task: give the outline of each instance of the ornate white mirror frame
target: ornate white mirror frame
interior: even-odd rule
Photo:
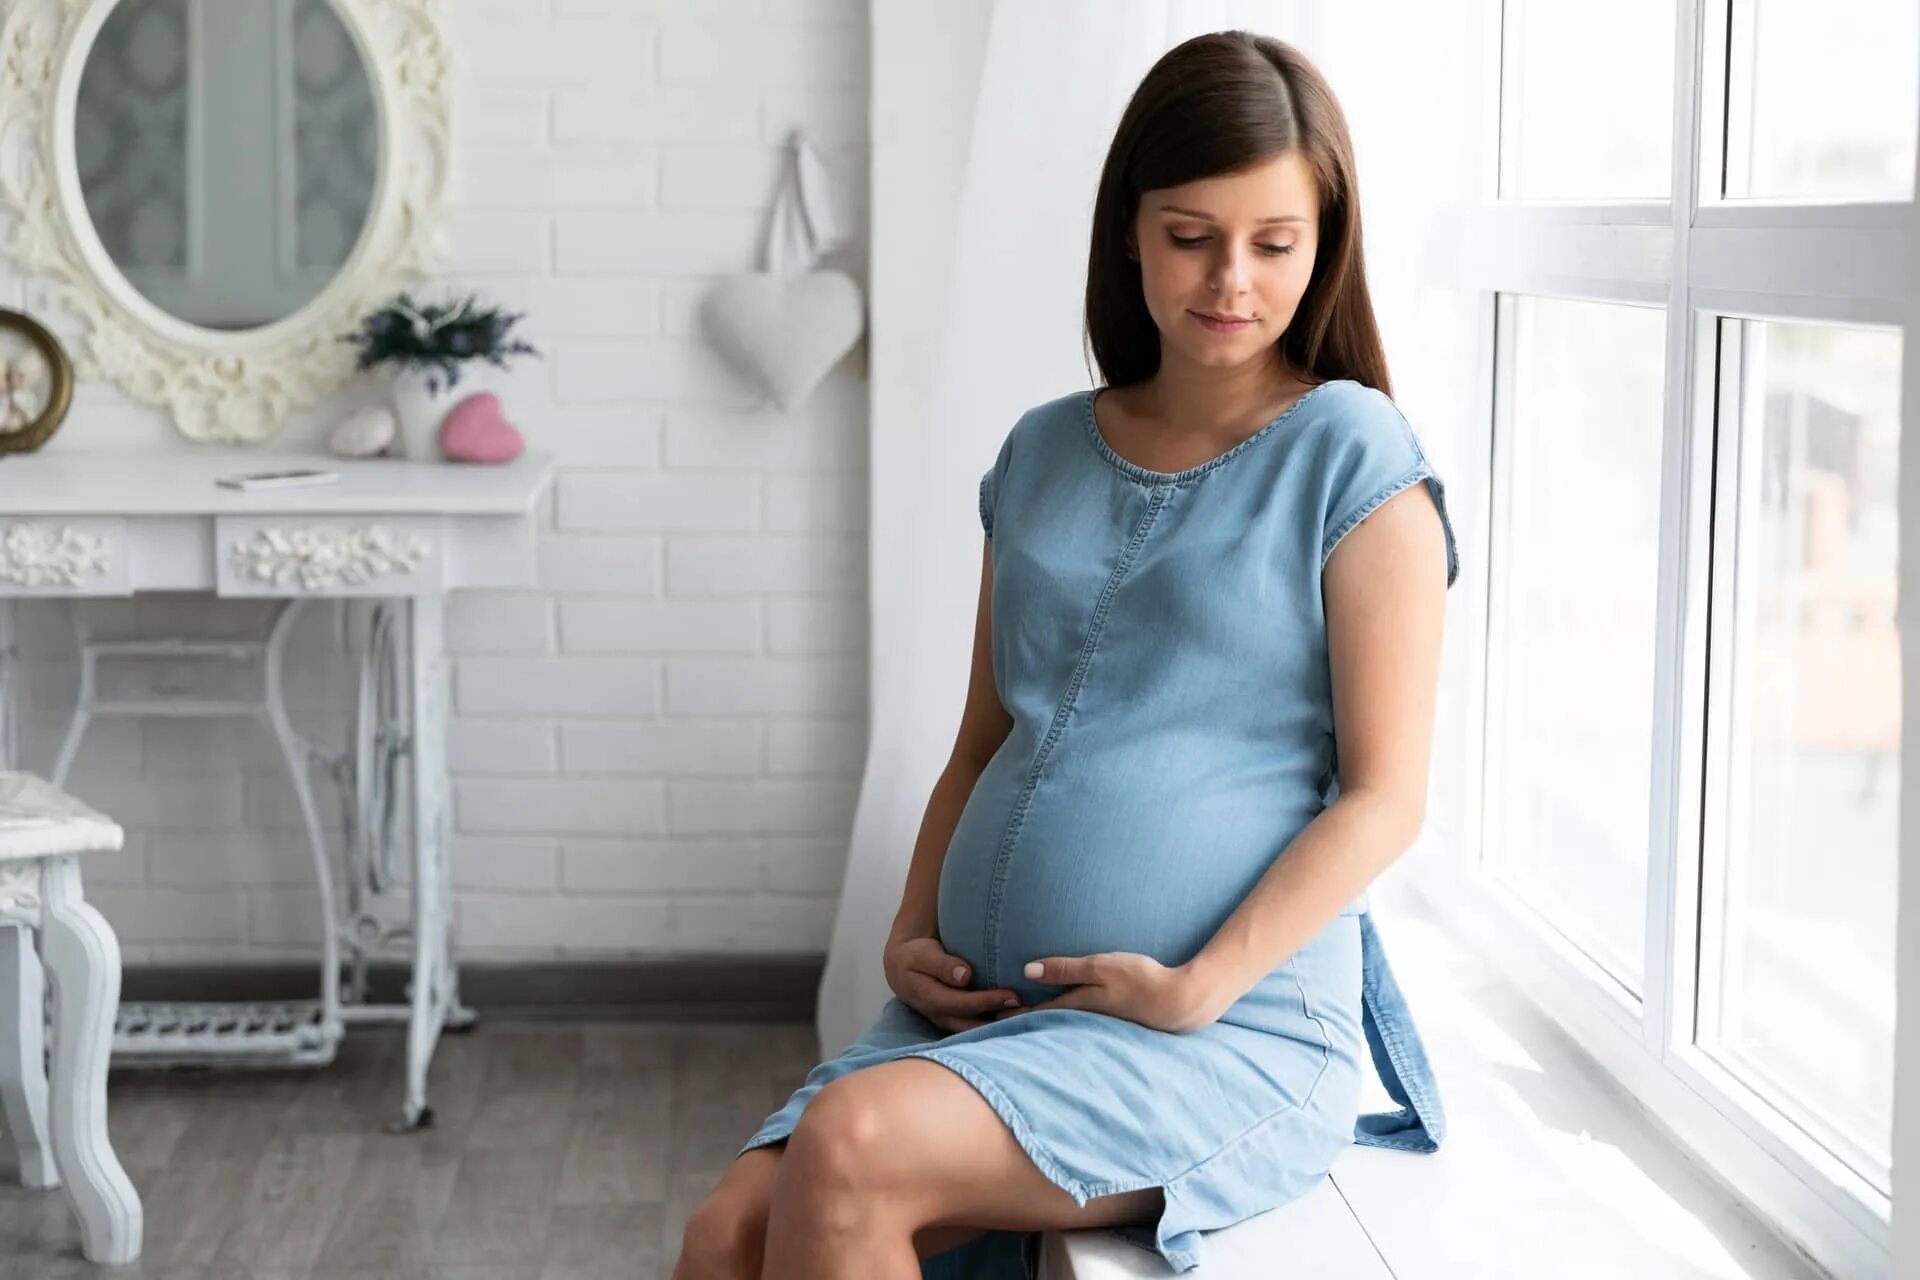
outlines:
[[[327,285],[293,314],[257,329],[234,331],[205,328],[167,314],[132,287],[107,253],[83,202],[75,148],[75,111],[86,55],[116,0],[12,0],[0,29],[0,204],[16,217],[6,248],[16,270],[46,279],[51,303],[69,310],[86,328],[85,340],[73,354],[77,373],[110,379],[139,401],[167,407],[184,436],[206,442],[253,443],[273,435],[290,411],[321,401],[353,376],[353,349],[338,338],[401,288],[427,277],[439,263],[438,231],[451,160],[451,88],[440,0],[331,0],[364,59],[380,122],[380,159],[371,204],[353,250]]]

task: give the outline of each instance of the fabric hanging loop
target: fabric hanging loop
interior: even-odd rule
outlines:
[[[780,184],[762,248],[762,269],[778,277],[810,271],[822,253],[842,243],[845,238],[834,202],[831,176],[818,152],[800,130],[792,132],[783,158]]]

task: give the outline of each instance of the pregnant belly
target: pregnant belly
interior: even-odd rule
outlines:
[[[946,852],[939,883],[938,920],[943,946],[972,965],[974,987],[1007,986],[1028,1002],[1059,990],[1024,978],[1023,967],[1030,959],[1120,951],[1140,952],[1171,966],[1185,963],[1204,946],[1318,808],[1311,792],[1255,770],[1219,770],[1206,777],[1191,777],[1159,760],[1153,776],[1113,761],[1080,761],[1056,753],[1029,795],[1025,784],[1030,761],[1001,753],[988,764],[965,805]]]

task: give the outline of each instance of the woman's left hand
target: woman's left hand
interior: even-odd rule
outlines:
[[[995,1021],[1050,1008],[1074,1008],[1100,1012],[1174,1034],[1189,1031],[1211,1023],[1218,1017],[1190,966],[1166,967],[1148,955],[1130,952],[1106,952],[1077,957],[1046,957],[1026,965],[1026,976],[1033,981],[1069,987],[1052,998],[1032,1005],[995,1012]]]

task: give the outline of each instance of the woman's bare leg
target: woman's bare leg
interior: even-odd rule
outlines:
[[[671,1280],[706,1280],[710,1277],[757,1279],[762,1273],[773,1177],[787,1142],[783,1139],[741,1154],[689,1219]],[[982,1229],[939,1225],[918,1230],[912,1238],[917,1255],[923,1259],[951,1250],[983,1233]]]
[[[786,1278],[868,1276],[900,1280],[913,1275],[912,1258],[925,1230],[954,1223],[1015,1231],[1067,1230],[1158,1221],[1165,1209],[1163,1188],[1158,1185],[1077,1200],[1044,1174],[985,1097],[962,1076],[940,1063],[905,1057],[855,1071],[826,1085],[810,1102],[777,1171],[765,1241],[765,1256],[779,1261]]]

